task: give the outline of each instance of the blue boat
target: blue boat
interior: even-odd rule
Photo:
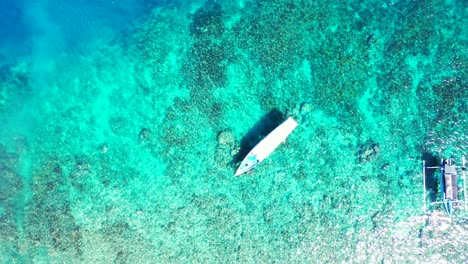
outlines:
[[[426,204],[426,169],[438,169],[439,171],[440,200],[431,203],[431,205],[437,204],[441,204],[446,214],[450,216],[453,212],[455,208],[463,208],[467,211],[466,186],[466,161],[464,156],[462,159],[462,166],[456,166],[454,158],[446,159],[442,159],[438,167],[425,167],[425,161],[423,161],[424,192],[424,206],[425,210],[427,209]],[[459,192],[458,188],[457,177],[458,175],[457,170],[461,170],[463,177],[463,200],[458,197]]]

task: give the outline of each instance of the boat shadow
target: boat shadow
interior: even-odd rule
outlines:
[[[246,134],[241,140],[239,149],[238,153],[234,155],[231,165],[235,168],[239,164],[255,145],[259,143],[262,139],[277,127],[285,120],[285,115],[277,109],[275,108],[262,117]]]

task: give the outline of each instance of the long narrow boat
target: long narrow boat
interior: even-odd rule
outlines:
[[[440,200],[430,203],[433,204],[442,204],[442,206],[447,215],[452,215],[454,208],[459,208],[461,207],[468,211],[467,202],[466,179],[466,160],[464,156],[462,158],[462,166],[456,166],[453,158],[447,159],[442,159],[438,167],[433,166],[431,167],[425,167],[425,161],[423,161],[424,192],[424,207],[426,211],[426,169],[439,169]],[[464,198],[463,200],[459,199],[458,194],[457,173],[457,169],[461,169],[463,178],[463,192]]]
[[[453,158],[449,159],[443,159],[440,164],[440,169],[439,178],[441,189],[441,199],[443,207],[447,214],[451,216],[454,207],[461,203],[458,198],[457,173]],[[464,159],[463,157],[462,171],[465,168]]]
[[[286,139],[298,125],[296,121],[290,117],[271,132],[253,148],[243,160],[241,164],[237,170],[234,176],[239,176],[245,173],[250,171],[254,168],[273,152],[283,141],[284,143]]]

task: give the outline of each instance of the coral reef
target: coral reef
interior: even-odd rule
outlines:
[[[80,228],[76,223],[71,211],[69,197],[63,171],[60,166],[57,160],[51,159],[41,165],[40,169],[36,172],[34,182],[32,187],[33,191],[33,200],[30,209],[27,214],[28,225],[26,230],[33,246],[49,245],[55,252],[62,254],[66,252],[75,258],[80,260],[82,253],[81,247],[82,243],[82,236]]]
[[[465,32],[465,2],[400,1],[392,3],[357,1],[344,3],[325,1],[202,1],[161,3],[110,43],[105,43],[85,54],[63,53],[53,58],[33,57],[15,66],[9,65],[0,69],[0,120],[11,120],[0,131],[0,262],[89,263],[126,263],[255,262],[310,263],[399,262],[403,263],[463,261],[464,251],[462,234],[467,233],[466,217],[458,215],[450,220],[437,213],[422,215],[420,166],[420,153],[461,156],[467,147],[467,100]],[[257,143],[288,116],[294,117],[300,125],[251,177],[233,177],[235,166]],[[50,70],[47,76],[30,72],[32,68]],[[37,118],[31,123],[15,115]],[[1,145],[13,141],[9,149]],[[450,251],[443,240],[452,243]]]
[[[207,3],[195,11],[192,17],[192,21],[190,25],[190,35],[193,41],[192,46],[184,63],[183,75],[186,84],[190,90],[191,105],[196,107],[203,113],[209,117],[212,124],[218,123],[223,111],[222,105],[215,101],[213,97],[213,91],[217,88],[222,88],[226,86],[226,55],[226,40],[224,35],[225,29],[223,19],[223,12],[221,6],[216,3],[205,2]]]
[[[225,56],[223,34],[225,30],[223,20],[223,13],[220,5],[215,3],[210,5],[208,1],[207,4],[196,11],[193,15],[192,22],[190,26],[190,33],[193,39],[193,44],[192,51],[193,61],[186,63],[193,63],[194,68],[189,69],[190,74],[186,77],[189,84],[192,79],[197,88],[193,93],[196,94],[204,94],[205,91],[209,91],[216,87],[224,87],[226,79],[225,74],[226,69],[223,63]]]
[[[17,220],[17,213],[18,211],[16,203],[16,197],[20,194],[24,187],[24,183],[20,175],[16,171],[18,167],[19,158],[18,154],[9,152],[6,147],[0,144],[0,244],[2,245],[0,248],[0,260],[14,256],[20,245],[20,232]]]

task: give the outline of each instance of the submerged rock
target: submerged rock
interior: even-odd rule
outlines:
[[[235,138],[233,133],[229,130],[225,130],[218,133],[217,141],[220,147],[229,147],[229,148],[233,146],[235,142]]]
[[[235,156],[240,152],[240,146],[236,144],[231,150],[230,155],[234,157]]]
[[[300,105],[296,105],[292,108],[290,108],[286,110],[286,117],[292,117],[296,119],[298,119],[300,116]]]
[[[307,114],[311,112],[312,112],[313,109],[311,104],[306,102],[303,102],[300,107],[300,113],[303,114]]]
[[[224,130],[220,132],[219,132],[217,137],[217,141],[218,143],[216,149],[216,154],[215,158],[217,163],[222,164],[227,164],[232,160],[233,156],[235,156],[239,149],[239,145],[236,141],[235,137],[232,131],[230,130]]]
[[[150,130],[146,128],[143,128],[139,133],[139,138],[140,142],[142,142],[148,140],[150,138],[151,134]]]
[[[297,121],[302,122],[306,121],[307,118],[309,114],[313,111],[313,107],[311,103],[307,102],[303,102],[299,104],[298,104],[291,108],[287,109],[286,114],[287,117],[292,117]]]
[[[103,153],[107,153],[108,151],[108,145],[106,144],[102,144],[99,148],[102,154]]]
[[[374,159],[379,153],[380,152],[380,148],[378,144],[372,141],[369,141],[368,143],[361,145],[357,154],[357,158],[359,163],[369,162],[370,161]]]

